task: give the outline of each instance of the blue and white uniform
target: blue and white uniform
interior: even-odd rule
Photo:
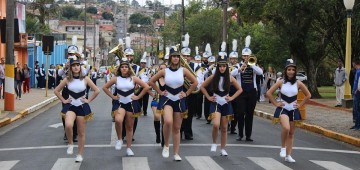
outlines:
[[[233,112],[232,105],[228,102],[226,101],[225,97],[229,95],[229,92],[226,92],[223,88],[224,81],[224,77],[220,75],[220,79],[218,87],[219,88],[218,91],[214,91],[214,94],[212,94],[216,97],[216,101],[215,102],[211,102],[210,107],[210,114],[208,118],[208,120],[212,120],[215,116],[214,113],[217,112],[221,113],[221,116],[227,116],[228,119],[231,120],[233,119]]]
[[[71,99],[71,103],[66,104],[63,106],[62,113],[64,116],[68,111],[72,111],[75,112],[76,116],[84,116],[86,121],[87,121],[93,118],[93,114],[88,103],[85,103],[81,102],[81,98],[83,98],[85,97],[86,85],[85,79],[82,79],[82,81],[79,77],[75,77],[74,75],[74,79],[71,82],[67,83],[69,98]]]
[[[290,83],[292,82],[285,82],[283,79],[283,83],[280,89],[281,98],[281,102],[285,103],[283,107],[277,107],[274,114],[274,123],[278,122],[281,120],[279,118],[281,114],[285,114],[288,115],[290,121],[300,121],[302,120],[301,115],[299,109],[293,107],[297,100],[298,89],[298,85],[297,81],[293,84]]]
[[[115,88],[116,93],[119,97],[119,100],[113,100],[112,103],[113,103],[112,110],[112,116],[114,116],[114,115],[119,108],[123,108],[124,110],[128,112],[132,112],[134,117],[137,117],[141,115],[141,110],[139,102],[131,99],[131,98],[134,94],[135,83],[134,82],[132,77],[127,77],[127,78],[119,76],[117,76],[116,89]]]
[[[181,113],[185,118],[187,116],[186,111],[187,107],[186,106],[186,102],[185,98],[180,99],[180,94],[183,90],[184,78],[184,71],[182,67],[179,68],[175,70],[174,70],[170,68],[166,68],[165,71],[165,75],[164,79],[165,83],[165,89],[168,93],[167,96],[161,96],[159,101],[158,110],[163,110],[164,106],[168,105],[172,107],[174,112],[181,112]]]

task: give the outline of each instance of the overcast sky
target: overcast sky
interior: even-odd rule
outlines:
[[[169,5],[181,4],[181,0],[157,0],[160,1],[162,4]],[[142,6],[145,4],[146,0],[137,0],[140,4]],[[186,6],[188,4],[188,0],[184,0]],[[154,2],[156,0],[150,0]],[[131,3],[132,0],[130,0]]]

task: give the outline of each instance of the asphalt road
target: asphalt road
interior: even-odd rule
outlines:
[[[193,119],[194,141],[181,140],[180,155],[184,160],[180,162],[174,162],[172,158],[172,147],[170,147],[170,157],[166,159],[161,156],[162,147],[155,143],[155,135],[152,112],[148,111],[148,116],[139,118],[138,127],[134,137],[135,141],[133,145],[134,157],[127,157],[125,147],[117,152],[112,144],[114,140],[113,123],[110,115],[111,107],[110,99],[102,91],[97,99],[90,105],[95,115],[94,120],[87,123],[86,136],[86,145],[83,163],[74,163],[75,154],[70,156],[66,154],[66,144],[63,139],[63,129],[59,115],[61,104],[52,107],[30,120],[5,133],[1,133],[5,128],[0,129],[0,154],[0,170],[12,169],[17,170],[32,170],[65,169],[69,170],[76,169],[124,169],[128,170],[139,169],[143,170],[150,169],[170,169],[174,170],[195,169],[290,169],[360,169],[360,148],[354,147],[350,145],[298,129],[295,135],[295,147],[292,156],[297,162],[289,164],[279,157],[280,139],[280,125],[273,125],[271,121],[255,117],[253,127],[253,136],[254,142],[236,141],[236,135],[228,135],[228,144],[226,149],[230,156],[224,157],[220,156],[219,149],[216,153],[210,152],[211,138],[211,125],[206,124],[204,119]],[[78,152],[76,147],[74,153]]]

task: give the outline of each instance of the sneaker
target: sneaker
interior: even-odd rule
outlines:
[[[211,152],[216,152],[217,146],[217,144],[212,144],[211,147]]]
[[[74,145],[70,144],[68,144],[67,153],[68,155],[72,155],[73,153],[73,151]]]
[[[21,100],[21,97],[19,97],[19,100]]]
[[[281,158],[285,158],[286,156],[286,148],[281,148],[280,152],[280,156]]]
[[[132,150],[130,149],[132,148],[127,148],[127,152],[126,150],[127,156],[134,156],[134,154]]]
[[[115,146],[116,151],[117,150],[121,150],[123,143],[123,141],[121,140],[117,140]]]
[[[228,156],[228,153],[223,149],[221,149],[221,156]]]
[[[295,163],[296,161],[289,155],[285,157],[285,161],[291,163]]]
[[[169,156],[169,147],[165,146],[163,148],[162,155],[164,158],[168,158]]]
[[[82,162],[83,161],[83,157],[81,155],[77,155],[75,159],[75,162],[78,163]]]
[[[177,161],[182,161],[182,158],[177,154],[174,155],[174,160]]]

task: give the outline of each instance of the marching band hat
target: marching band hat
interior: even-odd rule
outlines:
[[[233,51],[229,54],[229,58],[238,58],[237,45],[237,41],[235,38],[232,43],[232,49]]]
[[[182,41],[182,45],[183,47],[181,51],[181,54],[184,55],[190,55],[191,53],[191,49],[189,47],[189,39],[190,37],[188,33],[186,33],[184,37],[184,41]]]
[[[75,56],[71,56],[73,57],[70,57],[70,65],[76,64],[80,64],[80,62],[79,57]]]
[[[294,60],[292,59],[287,59],[285,67],[286,68],[290,66],[296,67],[296,64]]]
[[[218,64],[227,64],[227,56],[223,55],[219,55],[217,61]]]
[[[252,53],[251,49],[249,48],[251,39],[250,35],[248,35],[245,39],[245,47],[242,51],[242,52],[243,57],[245,55],[251,55]]]
[[[209,56],[208,58],[208,62],[212,62],[210,63],[215,62],[215,57],[213,56]]]
[[[129,61],[126,57],[122,57],[124,58],[121,58],[120,63],[120,65],[125,65],[123,64],[129,65]]]
[[[211,48],[209,43],[207,43],[205,49],[204,54],[203,52],[203,57],[206,58],[210,57],[212,55]]]
[[[128,35],[125,39],[125,47],[126,47],[124,51],[124,52],[126,56],[129,55],[134,55],[134,51],[131,47],[131,40],[129,36]]]
[[[201,61],[201,56],[199,54],[198,46],[195,47],[195,52],[196,54],[194,58],[196,61]]]
[[[227,56],[226,47],[226,42],[222,42],[221,47],[221,51],[217,54],[220,56]]]

